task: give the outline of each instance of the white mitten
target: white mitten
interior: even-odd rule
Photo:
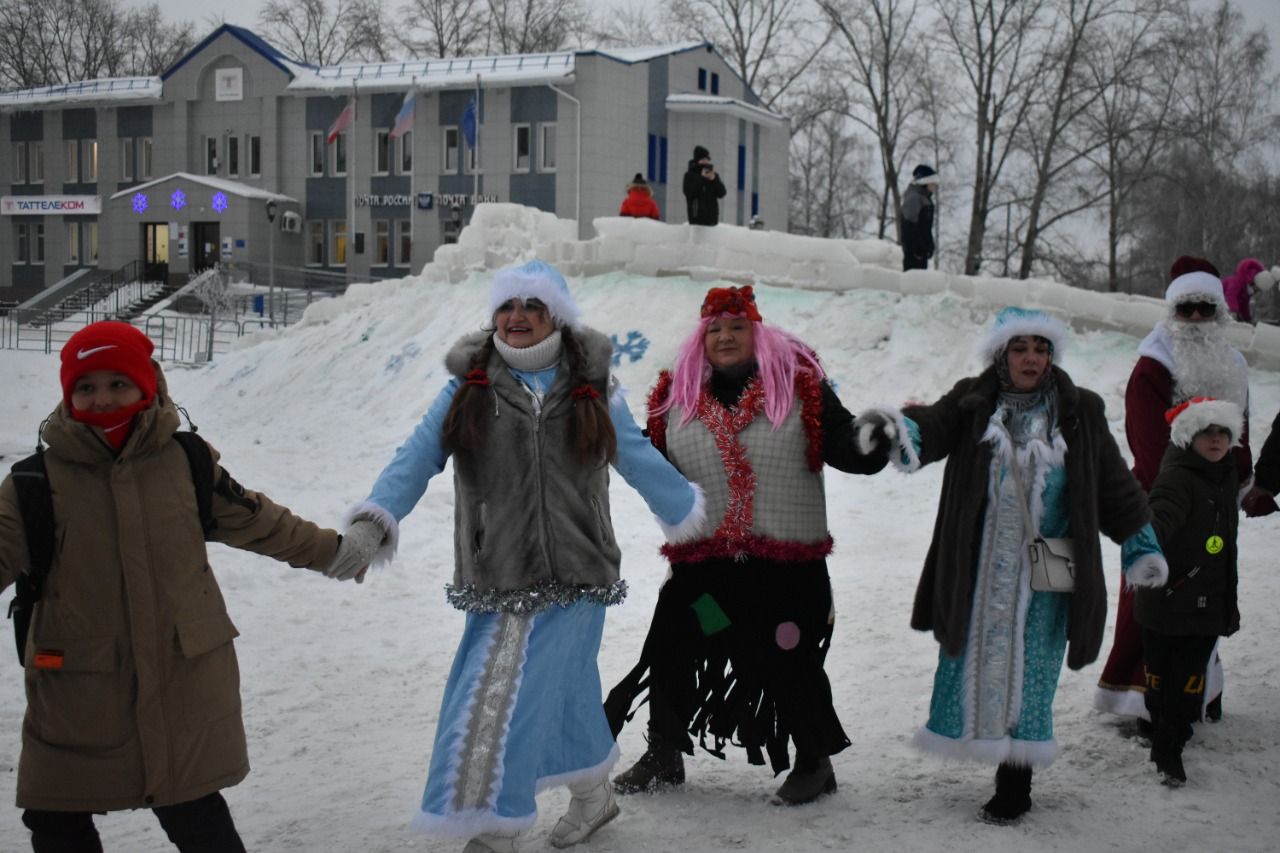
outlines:
[[[1126,575],[1129,583],[1135,587],[1156,588],[1164,586],[1167,582],[1169,570],[1167,562],[1162,555],[1152,553],[1142,556],[1127,570]]]
[[[1265,270],[1258,272],[1254,279],[1254,283],[1261,292],[1268,292],[1276,285],[1278,276],[1280,276],[1280,266],[1269,270]]]
[[[855,421],[856,439],[859,452],[865,456],[876,452],[878,448],[891,448],[897,437],[897,428],[891,415],[883,411],[873,409],[861,413]]]
[[[354,520],[344,534],[333,562],[323,570],[326,576],[340,580],[350,580],[357,577],[369,564],[386,537],[386,532],[375,522],[366,518]]]

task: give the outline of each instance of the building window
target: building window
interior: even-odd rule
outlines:
[[[153,176],[152,165],[152,155],[153,151],[152,138],[148,137],[142,137],[137,140],[138,160],[138,177],[142,179],[149,179]]]
[[[15,245],[14,256],[16,264],[25,264],[29,263],[29,234],[28,223],[22,222],[14,223],[14,241]]]
[[[460,139],[459,130],[456,126],[442,127],[443,135],[442,154],[443,158],[441,168],[443,173],[450,174],[457,173],[459,165],[459,147]]]
[[[227,174],[234,177],[239,175],[239,137],[232,135],[227,137]]]
[[[88,265],[92,265],[96,266],[98,263],[98,224],[95,220],[94,222],[85,223],[81,233],[84,235],[84,255],[83,262]]]
[[[309,176],[319,176],[323,174],[324,170],[325,144],[324,134],[318,132],[314,132],[310,134],[310,159]]]
[[[66,143],[66,174],[65,181],[68,183],[79,183],[79,140],[68,140]]]
[[[413,165],[413,149],[412,142],[413,134],[410,130],[399,137],[399,143],[400,149],[399,153],[400,169],[400,174],[411,174]]]
[[[378,220],[374,222],[375,238],[375,250],[374,265],[381,266],[391,266],[390,222],[386,220]]]
[[[43,141],[33,141],[28,144],[28,181],[33,184],[44,184],[44,164]]]
[[[520,172],[528,172],[531,168],[531,152],[532,130],[530,126],[526,124],[513,125],[513,171]]]
[[[481,172],[480,163],[480,152],[478,147],[479,139],[477,139],[477,146],[467,146],[466,166],[465,170],[467,174],[475,174]]]
[[[659,148],[659,160],[658,181],[663,184],[667,183],[668,177],[668,138],[665,136],[658,136]]]
[[[67,265],[80,265],[80,226],[78,222],[66,222],[65,225],[67,240]]]
[[[210,175],[216,175],[218,170],[217,141],[216,137],[205,137],[205,174]]]
[[[738,145],[737,176],[737,183],[736,187],[739,192],[745,190],[747,161],[746,156],[746,147],[743,145]]]
[[[332,174],[335,176],[345,176],[348,170],[347,163],[347,156],[349,133],[342,133],[337,136],[333,145],[334,156],[333,157],[333,167]]]
[[[257,135],[252,135],[247,137],[248,170],[250,176],[256,177],[261,175],[261,137]]]
[[[411,225],[410,220],[396,220],[398,251],[398,265],[404,267],[410,267],[412,260],[412,248]]]
[[[655,183],[657,178],[657,134],[648,134],[647,160],[646,179],[651,183]]]
[[[710,90],[712,95],[718,95],[720,90],[720,78],[718,73],[711,73],[711,85]]]
[[[330,266],[345,266],[347,261],[347,224],[345,220],[338,220],[331,222],[332,238],[330,242]]]
[[[98,144],[97,140],[84,140],[85,149],[82,162],[84,171],[83,180],[87,183],[92,183],[97,181],[98,177]]]
[[[391,141],[388,129],[377,129],[374,135],[374,175],[389,175],[391,164]]]
[[[307,265],[312,266],[322,266],[325,261],[325,223],[321,221],[308,221],[308,244]]]
[[[123,138],[120,140],[121,148],[121,158],[120,181],[132,181],[134,173],[134,150],[135,144],[133,138]]]
[[[545,123],[538,126],[538,171],[543,172],[554,172],[556,168],[556,123]]]
[[[23,184],[27,183],[27,150],[25,142],[19,142],[14,144],[14,162],[13,179],[12,183],[17,184]]]
[[[697,89],[704,92],[707,88],[707,70],[704,68],[698,68],[697,77]]]
[[[33,223],[30,225],[31,241],[31,263],[41,265],[45,263],[45,228],[43,223]]]

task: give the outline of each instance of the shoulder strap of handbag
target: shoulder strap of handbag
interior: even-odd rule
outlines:
[[[1026,531],[1028,544],[1034,543],[1040,536],[1033,526],[1028,504],[1027,492],[1024,490],[1020,471],[1017,461],[1017,454],[1012,437],[1007,428],[1001,425],[1010,447],[1010,456],[1009,463],[1011,471],[1019,497],[1019,504]]]

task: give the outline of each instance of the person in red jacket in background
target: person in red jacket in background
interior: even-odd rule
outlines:
[[[1133,474],[1149,493],[1170,443],[1170,427],[1163,415],[1171,408],[1194,397],[1211,397],[1232,402],[1245,414],[1239,445],[1232,449],[1240,485],[1248,484],[1252,475],[1248,422],[1248,372],[1243,356],[1226,341],[1225,330],[1231,319],[1217,269],[1206,259],[1181,256],[1172,266],[1165,298],[1169,313],[1139,345],[1139,358],[1131,374],[1125,393],[1125,430],[1134,461]],[[1149,718],[1144,704],[1145,682],[1141,628],[1133,618],[1134,589],[1124,584],[1119,595],[1114,641],[1095,694],[1095,709],[1138,719],[1138,730],[1145,735]],[[1222,671],[1216,646],[1209,664],[1205,715],[1214,720],[1221,716]]]
[[[659,208],[652,195],[649,185],[640,173],[636,173],[628,188],[628,193],[621,206],[619,215],[628,217],[660,219]]]

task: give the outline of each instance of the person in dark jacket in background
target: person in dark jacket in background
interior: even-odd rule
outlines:
[[[683,179],[683,191],[687,204],[687,216],[689,224],[713,226],[719,223],[719,200],[726,195],[726,188],[714,168],[708,150],[701,146],[696,146]]]
[[[913,179],[904,196],[902,204],[900,238],[903,251],[903,270],[926,269],[935,249],[933,232],[935,203],[933,197],[939,182],[938,175],[932,167],[922,164],[915,167],[912,174]]]
[[[1169,563],[1169,580],[1163,588],[1137,590],[1134,607],[1135,618],[1142,628],[1146,680],[1145,703],[1153,725],[1151,756],[1166,786],[1179,787],[1187,781],[1181,753],[1203,704],[1208,662],[1218,637],[1232,635],[1240,626],[1237,598],[1237,472],[1229,451],[1242,432],[1243,411],[1232,402],[1198,397],[1168,411],[1172,440],[1150,494],[1154,530]]]
[[[1268,515],[1278,509],[1274,496],[1280,491],[1280,412],[1272,422],[1270,433],[1262,448],[1254,468],[1254,477],[1253,484],[1241,502],[1243,509],[1248,517],[1258,517]]]
[[[627,189],[629,193],[621,205],[619,215],[626,217],[660,219],[659,209],[648,184],[640,172],[636,174]]]

